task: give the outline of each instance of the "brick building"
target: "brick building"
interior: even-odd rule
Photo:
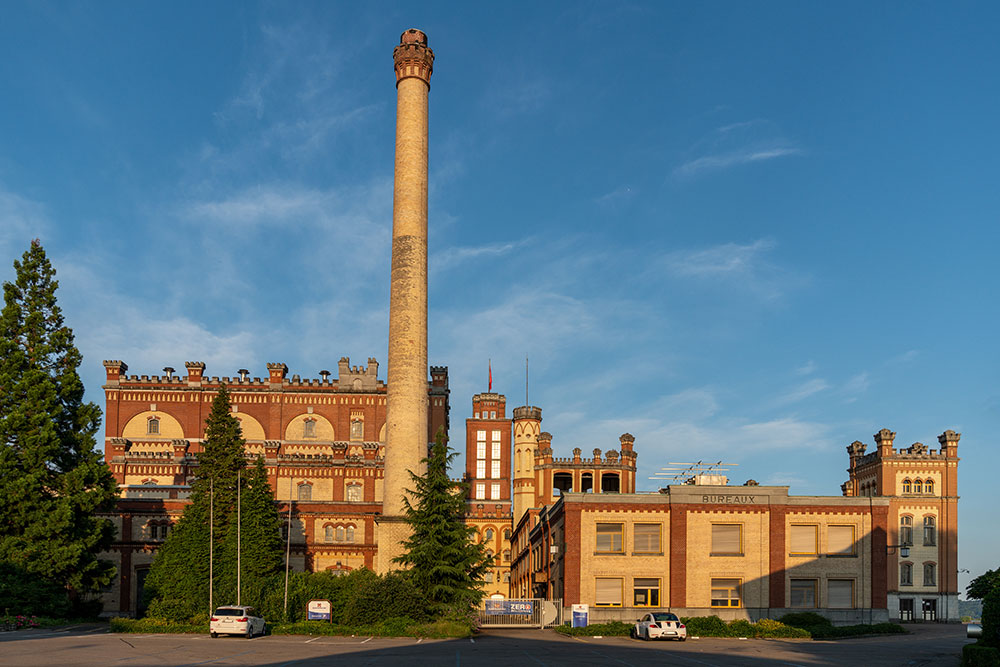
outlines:
[[[318,379],[288,378],[285,364],[267,364],[268,378],[251,378],[245,369],[234,377],[205,377],[202,362],[187,362],[187,375],[177,375],[169,366],[161,376],[126,375],[127,365],[120,361],[106,361],[105,459],[120,487],[121,497],[113,517],[119,538],[106,557],[118,566],[118,580],[104,591],[105,613],[135,614],[144,579],[158,547],[182,513],[188,497],[212,401],[222,383],[230,390],[233,414],[240,422],[249,459],[263,456],[279,512],[285,517],[291,505],[291,566],[298,570],[349,570],[361,567],[376,569],[378,522],[382,509],[385,448],[386,385],[378,379],[378,362],[369,358],[367,366],[351,366],[348,358],[340,359],[337,378],[322,370]],[[439,428],[447,434],[450,411],[447,367],[432,366],[427,387],[429,443]]]

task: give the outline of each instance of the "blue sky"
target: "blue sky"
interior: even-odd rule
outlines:
[[[792,494],[838,494],[846,475],[846,445],[888,427],[898,432],[896,445],[929,444],[948,427],[960,432],[960,565],[976,574],[997,564],[992,495],[1000,410],[996,337],[1000,79],[1000,8],[992,3],[506,3],[501,7],[436,3],[36,3],[6,6],[0,29],[0,278],[35,236],[41,238],[60,275],[60,300],[84,354],[88,398],[103,404],[101,359],[122,358],[140,375],[202,359],[210,375],[233,375],[241,366],[266,376],[265,363],[283,360],[295,374],[313,378],[347,354],[355,364],[375,355],[385,371],[395,97],[391,52],[404,28],[425,29],[436,55],[430,105],[430,358],[450,368],[454,427],[471,414],[471,394],[486,389],[487,359],[492,359],[494,388],[523,404],[525,355],[531,358],[530,402],[540,406],[557,452],[613,448],[624,431],[635,434],[643,490],[656,489],[649,476],[669,461],[736,461],[733,481],[790,484]]]

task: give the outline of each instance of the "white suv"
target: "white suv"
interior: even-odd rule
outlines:
[[[263,618],[258,616],[252,607],[242,606],[223,606],[216,609],[210,620],[210,637],[215,638],[220,634],[234,634],[243,635],[248,639],[258,634],[264,634],[265,622]]]

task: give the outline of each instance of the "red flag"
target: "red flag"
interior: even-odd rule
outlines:
[[[492,377],[491,360],[489,360],[489,385],[488,383],[489,388],[488,391],[492,392]]]

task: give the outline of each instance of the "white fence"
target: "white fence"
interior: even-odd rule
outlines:
[[[558,624],[560,620],[562,606],[561,601],[551,601],[539,599],[506,599],[502,600],[486,599],[480,604],[479,615],[479,623],[482,628],[543,628],[549,625]]]

